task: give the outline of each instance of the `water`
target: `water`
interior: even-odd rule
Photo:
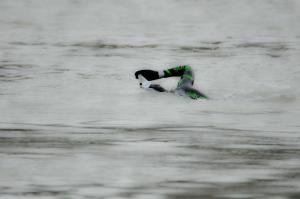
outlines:
[[[99,1],[59,0],[44,1],[32,0],[15,1],[1,0],[0,5],[0,189],[0,199],[30,198],[87,199],[94,198],[151,198],[159,199],[200,198],[295,199],[300,197],[300,122],[300,93],[299,89],[300,79],[299,57],[300,43],[300,3],[296,0],[246,0],[240,1],[226,0],[180,0],[149,1],[143,0],[103,0]],[[206,101],[195,101],[170,94],[141,91],[133,74],[138,68],[163,69],[179,64],[190,64],[196,73],[195,86],[212,98]],[[176,78],[157,81],[167,88],[175,87]]]

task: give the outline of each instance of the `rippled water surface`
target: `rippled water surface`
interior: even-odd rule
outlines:
[[[202,198],[235,199],[300,199],[300,90],[300,25],[300,3],[296,0],[217,0],[169,0],[157,1],[135,0],[92,0],[88,1],[72,0],[21,0],[17,1],[1,0],[0,5],[0,199],[34,198],[69,199],[117,198],[190,199]],[[195,71],[195,86],[208,95],[211,100],[195,101],[167,93],[158,93],[141,90],[133,74],[138,69],[165,69],[180,64],[190,64]],[[172,89],[176,84],[176,78],[157,81],[168,89]]]

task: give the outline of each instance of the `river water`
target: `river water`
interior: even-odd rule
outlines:
[[[296,0],[167,0],[160,1],[132,0],[44,0],[0,0],[0,199],[7,199],[95,199],[140,198],[154,199],[209,198],[232,199],[300,199],[300,66],[300,3]],[[210,100],[195,101],[168,93],[151,92],[140,89],[133,73],[140,69],[164,69],[181,64],[190,64],[195,72],[195,86],[209,96]],[[176,86],[176,77],[157,81],[168,89]]]

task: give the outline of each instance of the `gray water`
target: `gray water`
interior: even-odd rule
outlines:
[[[300,66],[300,3],[296,0],[176,0],[151,1],[141,0],[43,0],[0,0],[0,199],[92,199],[96,198],[115,199],[119,198],[176,199],[216,198],[223,199],[300,199]],[[188,64],[192,66],[196,75],[195,86],[209,96],[210,100],[195,101],[168,93],[156,93],[140,89],[133,73],[140,69],[164,69],[180,64]],[[169,89],[176,86],[176,77],[157,81]]]

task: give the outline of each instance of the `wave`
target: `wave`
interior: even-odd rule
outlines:
[[[9,44],[13,45],[28,46],[43,46],[48,44],[44,42],[23,42],[17,41],[15,42],[10,42]]]
[[[208,51],[217,50],[221,47],[215,46],[198,46],[200,47],[192,46],[184,46],[179,48],[181,49],[179,50],[190,51],[197,52],[204,51]]]
[[[34,66],[27,64],[12,64],[6,63],[4,64],[0,64],[0,70],[3,69],[7,69],[9,70],[23,68],[31,68]]]
[[[0,64],[0,73],[1,71],[0,77],[0,81],[15,81],[19,80],[30,79],[30,77],[26,75],[22,74],[23,73],[19,70],[25,70],[33,67],[32,65],[26,64],[17,64],[3,63],[5,64]]]
[[[144,48],[156,48],[159,46],[155,44],[154,44],[134,45],[136,44],[124,44],[108,43],[100,41],[96,42],[88,42],[70,43],[60,43],[56,44],[57,46],[66,47],[80,47],[84,48],[103,49],[122,49],[131,48],[135,49]]]
[[[191,132],[207,131],[214,132],[220,131],[225,132],[239,132],[282,133],[280,132],[289,133],[296,133],[296,131],[290,130],[277,130],[245,128],[241,127],[205,124],[201,125],[189,124],[176,124],[167,122],[163,122],[159,124],[155,123],[151,124],[151,121],[146,121],[146,120],[139,124],[138,123],[125,120],[119,120],[120,124],[114,123],[110,123],[106,121],[97,120],[95,121],[85,121],[74,124],[60,123],[47,124],[45,123],[18,123],[0,122],[0,124],[7,124],[17,126],[21,126],[20,128],[16,127],[8,128],[0,128],[0,133],[10,133],[6,135],[12,135],[12,133],[26,133],[21,135],[28,135],[25,139],[20,139],[17,137],[4,136],[0,137],[0,143],[10,142],[27,143],[29,139],[33,142],[47,142],[51,141],[60,142],[70,142],[68,141],[84,143],[92,141],[90,140],[73,140],[73,135],[86,135],[87,137],[95,135],[103,135],[109,133],[127,132],[131,133],[166,132],[174,133],[186,131]],[[232,115],[272,115],[280,114],[284,111],[274,110],[266,110],[266,111],[240,112],[204,111],[202,111],[203,114]],[[46,134],[43,138],[35,135]],[[58,140],[62,137],[65,137],[65,140]]]
[[[257,48],[266,49],[274,51],[284,51],[289,50],[289,49],[288,45],[282,42],[249,42],[245,43],[239,44],[235,47],[240,48]]]

